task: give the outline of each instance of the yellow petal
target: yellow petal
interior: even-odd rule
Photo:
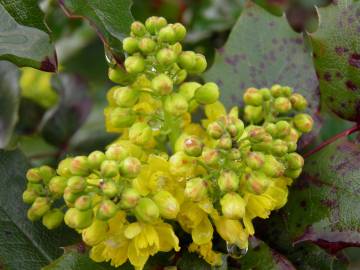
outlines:
[[[211,223],[207,217],[206,216],[192,231],[192,238],[195,243],[199,245],[201,245],[207,243],[211,241],[213,236],[213,228]]]
[[[141,227],[139,223],[135,222],[130,224],[129,224],[124,231],[124,234],[126,238],[131,239],[138,235],[141,231]]]
[[[224,106],[221,102],[217,101],[217,102],[205,106],[205,113],[208,119],[212,121],[216,120],[220,117],[227,114]]]
[[[250,235],[254,235],[255,232],[254,229],[252,222],[252,221],[248,215],[245,215],[243,219],[243,222],[246,230]]]
[[[128,257],[128,244],[126,244],[116,249],[113,257],[111,261],[111,265],[118,267],[126,262]]]
[[[106,259],[103,254],[103,252],[105,248],[106,247],[104,243],[101,243],[91,248],[90,252],[89,257],[96,262],[101,262],[106,261]]]
[[[150,255],[144,252],[141,253],[137,252],[134,241],[131,241],[128,247],[128,253],[127,253],[130,263],[134,266],[140,268],[138,269],[143,269],[144,266],[149,256]]]
[[[159,241],[160,239],[159,246],[159,251],[165,252],[169,252],[170,250],[175,249],[175,251],[179,251],[180,250],[178,237],[176,236],[171,225],[164,223],[160,224],[159,224],[155,227],[159,236]]]

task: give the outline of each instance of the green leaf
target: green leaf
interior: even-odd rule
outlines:
[[[68,245],[74,241],[74,234],[63,227],[51,232],[47,231],[44,227],[39,224],[34,224],[27,220],[26,215],[27,207],[22,201],[22,192],[24,191],[26,182],[25,175],[28,168],[28,163],[25,157],[19,150],[13,151],[8,151],[0,150],[0,184],[2,188],[0,190],[0,266],[7,270],[30,270],[39,269],[50,262],[62,253],[61,246]]]
[[[133,20],[130,10],[132,4],[132,0],[112,1],[90,0],[59,0],[60,4],[69,16],[79,17],[79,16],[89,21],[91,25],[95,28],[102,41],[104,42],[105,48],[110,49],[116,58],[121,57],[122,47],[121,41],[127,36],[130,30],[130,26]]]
[[[251,0],[266,10],[274,15],[278,16],[282,16],[283,13],[286,8],[289,4],[289,1],[287,0],[271,1],[273,0]]]
[[[314,51],[314,62],[320,84],[320,88],[323,100],[326,102],[330,109],[343,118],[357,122],[360,118],[360,53],[359,49],[360,45],[360,3],[348,0],[340,0],[333,4],[319,9],[320,19],[320,24],[318,30],[310,36]]]
[[[44,17],[37,5],[37,0],[25,1],[20,1],[0,0],[0,59],[10,61],[19,66],[28,66],[47,71],[56,71],[57,67],[57,62],[55,50],[52,44],[48,33],[46,27],[43,22]]]
[[[206,261],[199,257],[200,256],[196,253],[182,252],[180,258],[177,262],[176,266],[178,270],[223,270],[228,269],[227,259],[227,255],[224,254],[222,257],[222,265],[220,266],[213,267],[206,262]]]
[[[19,73],[16,67],[10,63],[4,61],[0,61],[0,149],[5,147],[9,142],[16,123],[18,118],[18,111],[20,95],[20,89],[18,81],[19,77]]]
[[[89,96],[87,83],[82,79],[76,75],[60,74],[53,78],[54,87],[59,93],[60,97],[60,101],[57,106],[47,112],[43,120],[41,132],[47,141],[55,145],[66,147],[71,137],[81,126],[85,121],[91,109],[91,100]]]

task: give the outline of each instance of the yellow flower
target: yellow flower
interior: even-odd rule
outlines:
[[[213,218],[214,224],[215,222],[216,229],[219,234],[224,240],[230,244],[234,244],[238,246],[238,247],[242,249],[246,249],[248,246],[248,234],[245,230],[241,223],[237,220],[233,220],[226,218],[222,216],[218,216]]]
[[[201,256],[205,261],[211,265],[221,265],[222,263],[221,253],[213,251],[212,249],[212,242],[208,242],[208,243],[202,245],[198,245],[192,242],[188,248],[189,252],[196,252],[201,255]]]
[[[202,121],[202,125],[206,128],[209,124],[210,123],[215,121],[222,116],[226,115],[226,110],[223,104],[219,101],[216,102],[205,106],[205,113],[207,117],[207,119],[203,119]]]

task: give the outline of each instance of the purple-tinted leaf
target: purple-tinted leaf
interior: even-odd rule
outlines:
[[[320,20],[320,24],[318,30],[314,33],[310,35],[314,51],[314,62],[319,80],[322,97],[331,110],[343,118],[354,121],[360,121],[360,3],[349,0],[339,0],[324,8],[319,8]]]
[[[92,103],[88,91],[88,86],[86,82],[78,76],[66,74],[58,74],[53,81],[53,86],[59,93],[61,99],[57,106],[47,112],[43,119],[41,132],[47,141],[53,144],[65,147],[74,133],[79,129],[86,119],[90,111]]]

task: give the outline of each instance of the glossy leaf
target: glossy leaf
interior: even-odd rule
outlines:
[[[49,232],[43,226],[38,223],[34,224],[27,220],[26,213],[28,207],[22,201],[22,192],[24,191],[26,181],[25,174],[29,166],[27,161],[23,154],[18,150],[14,151],[8,151],[0,150],[0,184],[3,188],[0,189],[0,266],[7,270],[30,270],[39,269],[54,259],[62,253],[61,246],[68,245],[74,241],[74,236],[69,230],[62,227],[54,231]]]
[[[320,84],[320,88],[323,99],[332,110],[341,117],[349,120],[360,121],[360,53],[359,49],[360,43],[360,3],[355,1],[347,0],[340,0],[335,3],[324,8],[319,9],[320,19],[320,24],[318,30],[314,33],[310,35],[314,51],[314,62]]]
[[[50,37],[43,22],[44,17],[37,5],[37,1],[33,0],[29,1],[18,1],[0,0],[0,59],[10,61],[19,66],[28,66],[47,71],[56,71],[57,67],[57,61],[54,47],[51,43]]]
[[[8,144],[16,123],[18,119],[18,111],[20,96],[20,89],[18,81],[19,77],[19,73],[16,67],[10,63],[5,61],[0,61],[0,149],[5,147]]]
[[[59,93],[60,97],[60,101],[56,107],[46,113],[44,117],[41,131],[45,139],[49,142],[56,145],[66,146],[73,134],[79,129],[86,119],[91,109],[91,100],[89,96],[87,83],[79,77],[75,75],[59,74],[53,81],[53,86]]]

